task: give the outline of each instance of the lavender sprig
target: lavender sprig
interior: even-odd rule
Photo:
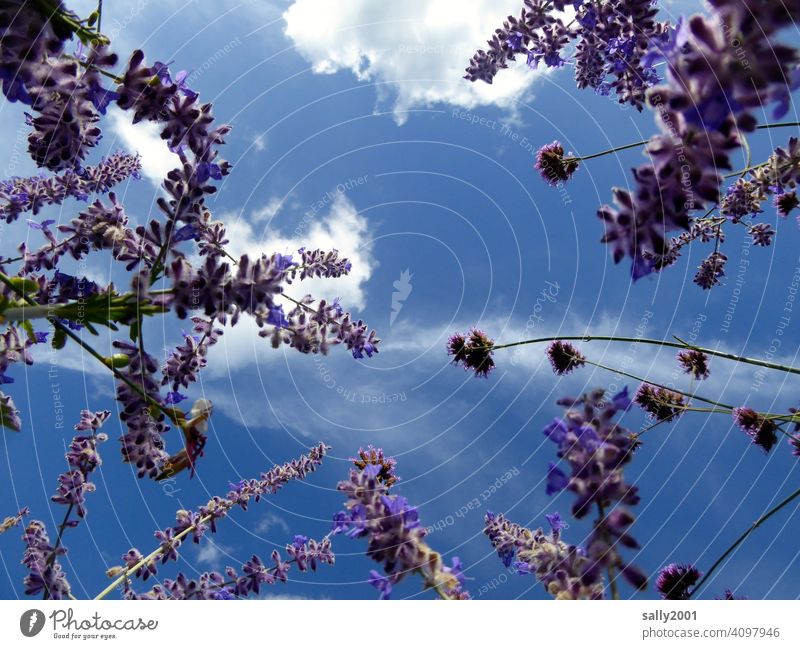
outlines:
[[[103,599],[132,575],[145,579],[157,573],[157,560],[163,564],[178,559],[178,550],[186,537],[192,533],[194,543],[199,543],[207,531],[215,534],[217,521],[223,519],[236,505],[245,511],[250,501],[259,502],[264,496],[274,494],[292,480],[302,480],[321,465],[323,459],[330,448],[321,442],[306,454],[283,465],[277,465],[257,479],[243,480],[233,486],[224,498],[215,496],[195,512],[180,509],[176,514],[176,525],[155,532],[159,547],[145,557],[135,547],[122,557],[126,567],[113,573],[117,578],[94,599]]]
[[[409,505],[405,497],[389,494],[389,484],[396,480],[393,462],[388,468],[381,452],[375,448],[375,454],[368,453],[356,459],[356,468],[360,464],[365,467],[352,469],[348,480],[340,482],[337,487],[347,498],[345,510],[334,515],[332,534],[344,533],[353,538],[367,538],[367,555],[382,566],[385,576],[373,572],[369,582],[380,591],[382,600],[389,598],[393,586],[410,574],[416,573],[423,577],[424,588],[433,588],[442,599],[468,599],[469,595],[463,588],[464,579],[458,558],[454,557],[452,566],[445,566],[440,556],[423,541],[427,531],[421,526],[416,508]]]
[[[97,165],[75,170],[70,169],[57,176],[35,176],[27,178],[13,178],[0,183],[0,218],[10,223],[18,218],[20,214],[30,211],[35,216],[44,206],[61,204],[67,199],[87,200],[92,194],[107,192],[116,185],[131,177],[138,178],[141,167],[139,156],[118,152],[100,161]]]

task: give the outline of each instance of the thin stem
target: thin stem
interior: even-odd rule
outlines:
[[[607,569],[610,592],[613,600],[619,600],[619,591],[616,579],[616,570],[612,562],[609,562]],[[599,514],[599,519],[598,524],[602,524],[606,516],[605,508],[602,503],[598,501],[597,506]],[[606,543],[608,543],[607,532],[604,530],[604,539]]]
[[[721,403],[693,394],[659,384],[633,374],[585,359],[585,363],[618,374],[652,386],[680,394],[688,398],[704,402],[721,408],[725,408],[731,411],[735,407]],[[680,409],[684,410],[687,408],[683,407]]]
[[[800,489],[798,489],[758,519],[746,530],[739,536],[736,540],[714,563],[700,580],[688,596],[690,598],[699,592],[700,588],[731,553],[742,543],[746,540],[748,536],[771,517],[800,496]]]
[[[61,546],[63,535],[69,521],[69,519],[74,508],[74,503],[71,503],[68,508],[62,521],[58,529],[57,539],[52,551],[48,557],[45,565],[50,566],[55,562],[58,550]],[[49,588],[45,582],[42,599],[46,601],[49,597]]]
[[[551,336],[492,346],[492,351],[522,345],[549,342],[560,340],[571,340],[588,342],[596,341],[628,342],[654,345],[681,349],[695,350],[706,354],[740,362],[783,371],[789,373],[800,374],[800,368],[783,365],[746,357],[739,356],[718,350],[714,350],[693,345],[675,336],[677,342],[666,341],[653,339],[616,336],[606,336],[585,335],[581,336]]]
[[[163,552],[163,548],[159,547],[141,560],[133,566],[126,569],[102,591],[92,599],[99,600],[103,599],[108,595],[121,583],[126,580],[129,576],[155,559]],[[198,525],[202,525],[209,521],[213,518],[213,514],[208,514],[200,519],[197,523],[188,527],[172,538],[170,544],[174,546],[175,542],[181,540],[196,529]]]
[[[795,127],[800,126],[800,122],[782,122],[784,123],[779,123],[765,124],[756,126],[757,130],[786,127]]]
[[[613,148],[593,154],[581,157],[570,157],[564,158],[564,162],[580,162],[600,157],[618,152],[637,147],[647,144],[650,140],[648,139]]]

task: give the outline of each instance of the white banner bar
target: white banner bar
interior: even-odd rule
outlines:
[[[263,600],[259,601],[175,602],[82,602],[0,601],[0,631],[3,647],[86,646],[98,644],[111,647],[185,647],[196,641],[202,649],[239,646],[345,649],[369,645],[382,649],[441,646],[490,647],[501,645],[509,647],[556,646],[588,646],[622,648],[654,646],[800,648],[800,601],[604,602],[496,601],[439,602],[427,601],[329,601]]]

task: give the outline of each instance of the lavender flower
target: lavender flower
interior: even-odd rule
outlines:
[[[572,157],[572,152],[565,156],[563,147],[559,141],[555,141],[550,144],[544,146],[539,149],[537,153],[535,167],[539,172],[543,179],[549,184],[554,186],[569,180],[578,168],[579,164],[576,158]]]
[[[753,444],[762,448],[765,453],[769,453],[778,441],[776,433],[777,427],[774,422],[762,416],[751,408],[739,407],[733,410],[733,417],[736,424],[746,433],[752,438]]]
[[[37,520],[32,520],[26,527],[22,538],[25,545],[25,549],[22,562],[29,571],[24,579],[25,595],[38,595],[43,592],[47,599],[61,600],[70,598],[71,587],[57,558],[66,553],[65,548],[52,546],[44,524]]]
[[[728,188],[726,195],[722,199],[720,203],[720,213],[724,216],[728,217],[732,222],[737,223],[745,218],[762,212],[761,204],[765,197],[756,183],[744,179],[740,179]]]
[[[180,572],[175,579],[165,579],[162,585],[157,585],[147,593],[135,593],[126,583],[125,598],[131,600],[185,600],[234,599],[246,597],[250,594],[260,594],[263,585],[272,585],[279,582],[285,583],[292,564],[301,572],[316,571],[318,565],[323,564],[333,565],[336,561],[328,538],[320,542],[297,536],[294,542],[285,547],[290,560],[284,561],[277,549],[271,553],[272,567],[266,566],[258,555],[253,555],[242,567],[239,573],[230,567],[226,569],[225,575],[217,572],[203,573],[197,578],[191,578]]]
[[[153,414],[150,409],[150,403],[138,392],[130,387],[127,383],[120,381],[117,386],[117,399],[123,407],[120,417],[127,427],[127,431],[121,438],[123,461],[133,464],[136,468],[139,477],[146,475],[154,477],[159,473],[161,465],[166,461],[168,456],[164,449],[163,433],[168,430],[163,413]],[[116,341],[112,345],[129,360],[120,372],[134,385],[138,386],[144,393],[157,402],[161,401],[158,392],[158,385],[153,376],[159,367],[153,357],[128,343]]]
[[[91,205],[68,225],[59,226],[58,230],[69,235],[63,244],[77,261],[86,256],[91,249],[97,250],[110,249],[114,258],[119,261],[127,263],[126,269],[130,270],[140,263],[150,264],[157,257],[157,250],[139,234],[127,226],[128,220],[123,207],[116,199],[116,195],[112,191],[109,195],[111,204],[108,208],[99,200]]]
[[[541,62],[550,67],[562,67],[566,61],[564,57],[567,45],[576,41],[574,61],[576,82],[580,88],[590,87],[603,94],[614,91],[620,103],[630,104],[641,110],[643,106],[645,90],[658,80],[649,51],[667,41],[668,24],[655,21],[657,11],[651,0],[627,0],[623,2],[603,3],[533,0],[526,0],[519,16],[509,16],[488,42],[488,48],[477,52],[470,60],[465,76],[467,80],[492,83],[495,76],[520,54],[525,54],[530,67],[537,68]],[[567,26],[554,12],[563,10],[569,4],[576,9],[575,19]]]
[[[0,534],[2,534],[17,526],[21,523],[23,518],[29,516],[30,513],[28,507],[22,507],[15,515],[6,517],[0,524]]]
[[[223,519],[236,505],[245,511],[250,501],[259,502],[264,496],[274,494],[292,480],[301,480],[319,467],[328,450],[327,446],[320,443],[304,455],[283,465],[277,465],[256,479],[243,480],[229,491],[225,497],[215,496],[195,512],[181,509],[176,512],[176,525],[155,532],[155,536],[159,543],[159,553],[144,564],[142,555],[135,547],[122,556],[122,560],[126,567],[124,571],[146,580],[149,576],[157,574],[156,559],[164,564],[178,559],[178,551],[185,537],[191,534],[194,543],[199,543],[207,531],[216,532],[217,521]],[[304,548],[296,548],[294,556],[309,565],[315,562],[332,563],[332,554],[329,561],[322,559],[328,556],[329,544],[307,544]]]
[[[697,380],[703,380],[708,378],[710,373],[709,368],[709,360],[707,355],[702,352],[695,350],[685,350],[678,352],[676,357],[681,367],[685,373],[690,375]]]
[[[11,397],[0,391],[0,427],[12,430],[16,432],[20,432],[22,424],[19,415],[19,411],[16,407]]]
[[[774,205],[779,215],[783,217],[786,217],[800,205],[800,201],[795,190],[784,192],[785,193],[776,194],[774,200]]]
[[[571,343],[563,341],[553,341],[548,347],[546,353],[552,366],[554,373],[558,375],[564,375],[568,374],[574,370],[585,365],[585,357]]]
[[[21,335],[19,330],[13,326],[8,326],[6,330],[0,334],[0,384],[14,383],[14,379],[5,375],[12,363],[22,362],[28,365],[33,364],[33,359],[29,350],[35,342],[26,336]]]
[[[712,252],[701,264],[693,281],[706,291],[713,287],[720,284],[720,278],[724,276],[724,269],[727,262],[727,256],[719,252]]]
[[[17,219],[20,214],[29,211],[36,216],[43,206],[61,204],[68,198],[85,200],[94,193],[105,193],[115,186],[130,177],[138,178],[138,173],[141,167],[139,156],[130,155],[119,152],[101,160],[97,165],[81,169],[70,169],[57,176],[35,176],[27,178],[14,178],[0,183],[0,218],[9,223]]]
[[[195,325],[193,329],[196,335],[184,335],[184,345],[180,345],[170,355],[162,369],[162,385],[172,385],[173,395],[181,386],[187,387],[192,383],[197,381],[199,371],[206,366],[208,349],[215,344],[223,333],[221,329],[215,327],[213,321],[204,319],[200,317],[191,318]]]
[[[559,517],[550,534],[546,535],[540,528],[533,531],[507,520],[503,515],[486,512],[484,532],[506,567],[513,565],[519,574],[532,574],[541,582],[550,596],[559,600],[603,599],[603,574],[582,549],[565,543],[560,537],[561,526]]]
[[[689,590],[701,578],[701,573],[691,564],[687,565],[671,564],[661,570],[656,581],[656,588],[661,595],[663,599],[672,600],[685,600],[689,598]]]
[[[547,493],[552,494],[565,489],[574,493],[576,497],[571,511],[577,519],[586,516],[595,504],[599,515],[587,543],[586,554],[595,569],[616,570],[635,588],[640,590],[646,588],[647,578],[642,571],[625,561],[619,553],[618,547],[639,548],[638,544],[629,531],[635,520],[633,515],[625,506],[638,504],[640,498],[636,487],[625,482],[623,468],[631,459],[636,446],[635,435],[614,421],[615,417],[629,408],[630,404],[626,389],[607,400],[603,389],[599,389],[576,398],[561,399],[558,403],[567,408],[563,418],[557,418],[543,430],[546,437],[558,446],[558,457],[570,467],[570,476],[552,464],[548,475]]]
[[[378,472],[375,478],[389,488],[400,479],[395,473],[396,460],[392,457],[385,456],[383,449],[369,445],[366,449],[360,448],[356,458],[349,458],[356,468],[363,471],[370,465],[378,467]]]
[[[455,558],[453,567],[444,566],[440,555],[423,542],[427,531],[421,526],[416,508],[410,506],[404,497],[389,494],[389,487],[379,476],[383,470],[380,465],[369,463],[363,470],[351,469],[349,480],[340,482],[337,487],[347,497],[346,510],[338,513],[334,518],[333,534],[346,533],[352,538],[368,538],[367,556],[382,565],[387,582],[372,576],[370,581],[380,590],[382,599],[388,597],[393,586],[412,572],[422,575],[425,587],[435,589],[441,598],[460,599],[469,595],[462,589],[463,578]]]
[[[747,232],[752,237],[753,245],[765,247],[771,245],[773,237],[775,236],[776,232],[768,223],[758,223],[751,226],[749,226]]]
[[[487,377],[495,367],[493,356],[494,341],[486,335],[483,331],[473,327],[466,333],[455,333],[449,338],[447,349],[449,355],[453,356],[452,364],[463,365],[465,370],[474,372],[476,377]]]
[[[684,412],[687,404],[682,394],[664,388],[651,385],[647,383],[643,383],[640,387],[635,396],[634,400],[644,411],[648,413],[658,421],[668,422],[672,421]]]
[[[107,440],[107,435],[97,432],[100,427],[110,415],[109,411],[92,412],[84,410],[81,414],[81,421],[74,427],[78,432],[91,431],[91,435],[76,435],[73,439],[67,452],[66,457],[70,470],[59,475],[58,480],[59,484],[56,494],[50,498],[53,502],[75,508],[79,517],[83,519],[86,515],[85,498],[86,494],[95,491],[95,485],[87,480],[89,474],[103,463],[97,450],[98,444]]]

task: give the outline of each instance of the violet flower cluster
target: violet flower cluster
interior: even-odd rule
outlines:
[[[118,152],[100,161],[97,165],[76,169],[68,169],[61,174],[53,176],[41,175],[25,178],[13,178],[0,182],[0,218],[10,223],[18,218],[22,213],[29,212],[36,216],[44,206],[61,204],[67,199],[87,200],[93,194],[105,193],[128,178],[138,178],[141,166],[139,156]]]
[[[194,580],[180,573],[174,580],[167,580],[147,593],[137,594],[131,588],[128,578],[132,575],[145,581],[158,573],[157,565],[177,561],[182,543],[190,535],[194,543],[199,543],[208,532],[216,534],[218,521],[224,519],[236,507],[246,510],[250,502],[258,502],[266,496],[275,494],[291,481],[304,479],[320,466],[329,448],[325,444],[320,443],[300,457],[282,465],[277,465],[256,479],[247,479],[234,484],[224,497],[215,496],[195,511],[177,510],[175,525],[154,532],[159,545],[156,551],[145,557],[134,547],[122,556],[123,565],[109,568],[109,577],[119,577],[125,588],[125,597],[132,599],[225,599],[245,596],[250,593],[258,593],[262,584],[271,584],[277,581],[285,581],[290,563],[295,564],[300,571],[315,570],[319,563],[334,564],[334,558],[328,538],[318,542],[298,536],[286,550],[290,561],[284,561],[276,551],[271,555],[275,567],[269,568],[255,555],[242,566],[241,575],[229,568],[226,573],[227,579],[218,573],[207,573]]]
[[[382,450],[370,448],[355,460],[356,468],[351,469],[349,479],[339,483],[337,487],[347,498],[344,509],[334,516],[332,534],[346,533],[350,538],[367,538],[367,556],[381,565],[384,574],[372,571],[368,582],[379,590],[381,599],[389,599],[394,586],[410,574],[418,574],[423,578],[424,587],[434,589],[442,599],[469,599],[469,594],[463,588],[464,580],[459,559],[453,556],[452,566],[445,565],[439,553],[430,548],[424,540],[427,532],[420,522],[417,509],[409,504],[406,498],[389,493],[389,486],[398,480],[394,472],[395,461],[385,459]]]
[[[775,106],[774,117],[781,117],[788,109],[790,93],[800,79],[795,70],[800,58],[796,49],[775,40],[783,28],[792,24],[797,12],[794,1],[777,7],[766,0],[742,2],[712,1],[713,13],[708,17],[697,15],[680,24],[666,43],[659,44],[648,55],[653,61],[663,57],[667,74],[666,82],[647,91],[648,105],[656,112],[662,133],[651,138],[645,149],[651,162],[634,169],[634,190],[614,189],[615,207],[604,206],[597,212],[606,229],[603,241],[613,246],[615,262],[627,256],[633,261],[632,274],[635,279],[668,265],[676,258],[667,236],[672,230],[691,231],[693,212],[721,204],[728,218],[739,220],[754,209],[748,194],[749,186],[738,183],[723,201],[721,169],[731,169],[730,155],[742,146],[742,133],[755,129],[757,112]],[[704,263],[695,281],[705,289],[717,284],[724,268],[724,258],[716,249]],[[769,238],[761,227],[754,232],[760,246],[768,243]],[[735,35],[737,47],[730,47],[731,35]]]
[[[379,353],[377,332],[345,311],[338,302],[284,294],[285,287],[310,278],[340,278],[351,271],[351,262],[338,252],[300,248],[296,261],[289,255],[231,258],[225,249],[228,240],[224,223],[214,219],[205,201],[232,169],[218,151],[232,127],[214,122],[213,107],[186,84],[186,72],[173,72],[165,62],[148,62],[141,50],[134,51],[119,74],[112,71],[119,58],[108,49],[108,39],[87,27],[59,2],[46,4],[31,2],[21,7],[7,3],[0,7],[0,79],[6,99],[26,104],[30,113],[29,152],[38,166],[59,174],[10,179],[0,184],[0,216],[6,223],[71,199],[94,201],[61,226],[50,219],[28,221],[44,240],[39,247],[20,244],[17,258],[0,258],[0,314],[3,324],[44,317],[54,323],[53,347],[60,348],[66,343],[66,329],[96,331],[95,325],[129,327],[129,336],[113,342],[115,355],[103,361],[115,374],[122,417],[127,429],[121,438],[123,460],[132,464],[139,476],[159,477],[170,460],[163,437],[171,422],[183,432],[189,446],[198,442],[185,427],[189,415],[176,407],[207,362],[207,351],[223,332],[215,323],[235,325],[243,313],[253,317],[261,332],[276,348],[284,343],[304,353],[327,353],[331,346],[342,344],[358,359]],[[100,120],[111,103],[130,113],[133,122],[150,122],[158,128],[165,146],[178,155],[181,164],[167,174],[157,203],[161,218],[135,225],[111,188],[139,174],[139,156],[119,152],[93,165],[84,164],[100,136]],[[168,357],[158,378],[156,359],[144,349],[141,337],[142,317],[169,311],[182,319],[192,316],[194,328]],[[103,286],[65,273],[61,266],[70,259],[82,263],[95,251],[105,251],[130,274],[130,293],[120,293],[114,285]],[[6,369],[11,362],[31,362],[26,342],[0,348],[0,382],[7,382]],[[17,431],[22,425],[12,398],[0,392],[0,424]],[[83,42],[74,55],[66,50],[76,35]],[[189,260],[189,243],[202,261],[195,268]],[[11,323],[1,336],[20,337]],[[287,314],[284,304],[294,304]]]
[[[492,83],[495,76],[519,55],[524,56],[529,67],[536,69],[541,63],[550,68],[559,68],[569,63],[574,65],[578,88],[591,88],[603,95],[614,93],[619,103],[632,105],[641,110],[644,104],[646,89],[660,79],[648,53],[653,47],[666,42],[670,29],[668,23],[655,20],[658,11],[653,0],[605,0],[601,2],[577,0],[525,0],[519,16],[509,16],[502,26],[496,29],[485,50],[479,50],[470,60],[465,79]],[[566,49],[574,44],[574,54],[567,56]],[[567,9],[574,10],[574,19],[564,13]]]
[[[91,473],[103,463],[97,449],[98,444],[106,440],[108,436],[98,431],[110,415],[109,411],[92,412],[84,410],[75,430],[81,433],[73,438],[66,454],[69,470],[59,476],[57,492],[50,498],[55,503],[67,506],[67,512],[60,527],[55,545],[51,543],[44,522],[32,519],[27,525],[22,538],[26,547],[22,561],[28,571],[24,581],[26,595],[41,595],[46,599],[68,599],[72,590],[58,558],[68,552],[61,540],[66,529],[76,527],[86,515],[86,494],[95,491],[95,485],[87,479]],[[70,518],[73,511],[77,514],[78,519]]]
[[[629,409],[631,402],[625,389],[608,399],[601,388],[577,398],[559,399],[558,404],[567,408],[563,417],[554,419],[543,431],[546,437],[558,446],[557,456],[570,468],[567,474],[557,463],[550,463],[547,479],[547,494],[551,495],[567,490],[576,496],[571,513],[577,518],[582,518],[596,508],[598,515],[586,547],[587,556],[601,569],[619,573],[636,589],[644,589],[647,585],[647,576],[638,568],[625,561],[619,553],[619,547],[636,549],[640,546],[629,531],[636,519],[627,507],[638,504],[640,499],[637,487],[625,482],[624,467],[631,460],[637,445],[634,434],[613,420]]]
[[[558,600],[604,599],[604,578],[599,563],[588,556],[585,549],[565,543],[561,538],[561,531],[567,526],[557,512],[547,516],[551,526],[551,534],[545,534],[540,527],[534,531],[507,520],[504,515],[486,512],[484,532],[506,567],[513,566],[521,576],[530,574],[540,581],[549,595]]]

